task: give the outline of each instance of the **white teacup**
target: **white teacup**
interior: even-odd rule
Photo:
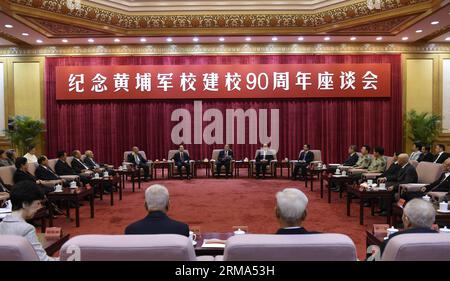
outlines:
[[[109,174],[106,170],[103,174],[104,177],[108,177],[109,175]]]
[[[391,227],[387,229],[387,235],[388,237],[394,233],[398,232],[399,230],[395,228],[393,227],[395,226],[391,226]]]
[[[327,168],[325,164],[321,167],[324,169],[326,169]]]
[[[99,174],[97,173],[95,173],[94,175],[94,179],[95,177],[96,179],[99,178]]]
[[[55,192],[62,192],[62,185],[61,184],[57,184],[55,187]]]
[[[345,176],[347,175],[347,173],[344,169],[344,171],[342,171],[342,175]]]
[[[70,188],[77,188],[77,185],[75,181],[71,181],[73,182],[70,182]]]
[[[195,238],[197,238],[195,233],[193,231],[189,231],[189,237],[192,243],[193,242],[197,239]]]
[[[123,169],[122,165],[121,167],[120,165],[118,168],[119,171],[122,171]]]
[[[384,183],[380,183],[379,185],[379,189],[386,189],[386,184]]]
[[[123,170],[127,170],[127,165],[123,165]]]
[[[444,211],[444,212],[448,211],[448,203],[446,202],[440,202],[439,205],[439,209],[440,211]]]
[[[426,201],[431,202],[431,197],[427,195],[423,196],[422,199]]]
[[[338,174],[342,173],[341,172],[340,169],[336,169],[335,173]]]
[[[239,229],[235,231],[234,230],[234,235],[242,235],[246,233],[246,232],[240,229]]]
[[[373,184],[373,180],[372,179],[368,179],[370,180],[367,180],[368,185],[372,185]]]
[[[444,228],[440,228],[439,231],[441,233],[443,233],[450,234],[450,229],[448,228],[446,227],[448,226],[444,226]]]

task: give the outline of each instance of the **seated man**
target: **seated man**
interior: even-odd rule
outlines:
[[[126,227],[125,234],[177,234],[189,237],[189,228],[187,224],[170,219],[167,215],[170,203],[168,190],[163,185],[156,184],[147,188],[145,192],[145,207],[148,213],[148,215],[143,219],[135,222]]]
[[[398,191],[399,185],[403,184],[412,183],[417,183],[418,177],[415,167],[409,164],[409,155],[404,153],[403,153],[398,156],[398,165],[401,167],[396,175],[379,178],[378,182],[386,184],[387,190],[394,191],[393,194],[394,197],[397,198],[396,194]],[[386,210],[388,202],[387,200],[380,200],[380,212],[382,216],[387,214]]]
[[[391,234],[387,240],[384,240],[380,247],[381,252],[382,254],[390,240],[394,237],[399,235],[403,235],[413,233],[437,233],[437,231],[433,230],[432,226],[435,220],[436,213],[434,208],[431,203],[421,199],[413,199],[407,203],[403,210],[403,214],[402,218],[404,230]]]
[[[100,163],[97,163],[94,159],[94,153],[90,150],[86,150],[84,155],[85,155],[84,161],[83,161],[86,166],[91,170],[98,173],[102,172],[107,171],[109,175],[115,175],[115,171],[109,168],[108,169],[108,165]]]
[[[228,144],[224,145],[224,150],[220,151],[218,157],[218,159],[216,163],[216,171],[217,177],[219,177],[221,172],[222,166],[225,166],[226,172],[226,177],[227,179],[230,174],[231,176],[230,168],[231,170],[231,163],[233,156],[233,151],[230,149]]]
[[[270,150],[267,143],[264,143],[262,149],[258,151],[256,158],[255,166],[256,168],[256,176],[259,180],[261,171],[262,169],[263,174],[263,178],[265,178],[265,175],[267,167],[274,158],[274,157]]]
[[[443,172],[441,176],[434,182],[426,186],[422,187],[420,191],[416,192],[407,192],[403,194],[401,194],[401,197],[408,201],[414,198],[422,197],[423,196],[429,192],[445,192],[449,193],[450,191],[450,158],[446,158],[448,159],[444,161],[443,166]]]
[[[375,147],[374,150],[374,157],[367,168],[367,172],[370,173],[382,173],[385,171],[386,165],[386,159],[383,157],[384,153],[384,148],[380,147]],[[351,176],[354,182],[355,182],[361,179],[363,174],[362,172],[353,172]]]
[[[431,152],[431,147],[428,145],[422,147],[422,153],[419,157],[417,161],[420,162],[433,162],[434,160],[434,156]]]
[[[435,147],[436,156],[435,157],[433,162],[435,163],[442,164],[448,157],[449,159],[449,155],[446,151],[445,153],[445,145],[443,144],[437,144]]]
[[[177,153],[175,153],[171,160],[173,160],[178,170],[178,174],[180,175],[180,179],[182,179],[183,178],[182,173],[182,168],[184,165],[186,172],[186,176],[189,181],[191,179],[190,166],[190,158],[188,153],[184,151],[184,146],[180,145]]]
[[[418,161],[422,153],[422,147],[421,143],[417,142],[414,142],[412,146],[412,152],[410,156],[410,160],[413,160]]]
[[[148,164],[148,160],[144,158],[140,152],[139,148],[136,146],[134,146],[131,153],[127,155],[127,162],[129,162],[133,164],[137,167],[142,168],[144,172],[144,181],[148,181],[150,178],[150,168]]]
[[[361,151],[361,155],[356,163],[353,168],[358,169],[366,169],[370,166],[372,159],[369,154],[370,152],[370,146],[368,145],[363,145],[361,148],[360,153]]]
[[[310,232],[305,229],[302,224],[306,218],[307,214],[306,208],[307,210],[308,199],[304,193],[298,189],[294,188],[285,188],[284,190],[277,193],[276,196],[276,203],[275,214],[280,226],[276,234],[313,234],[318,232]]]
[[[356,154],[356,149],[357,149],[356,145],[350,145],[348,149],[348,153],[349,155],[348,159],[341,165],[346,166],[355,166],[359,159],[359,157],[357,153]]]
[[[54,191],[53,183],[49,186],[45,186],[43,181],[42,181],[38,179],[30,173],[28,171],[28,166],[27,159],[24,157],[17,157],[16,160],[15,167],[16,165],[16,170],[13,176],[13,180],[15,184],[17,184],[23,181],[30,181],[40,185],[42,192],[46,193]]]
[[[398,155],[400,155],[400,153],[399,152],[395,152],[393,156],[393,162],[388,169],[384,171],[382,175],[380,176],[381,178],[386,177],[392,177],[396,175],[398,175],[397,174],[401,168],[398,163]]]
[[[301,177],[304,178],[306,177],[307,169],[309,165],[313,160],[314,162],[314,156],[313,152],[310,151],[310,145],[308,144],[304,144],[303,148],[304,149],[300,151],[298,159],[298,162],[295,163],[295,166],[292,174],[292,178],[294,181],[297,177],[299,171],[301,168]]]
[[[39,165],[36,169],[35,174],[37,179],[45,181],[52,181],[56,184],[63,184],[66,182],[58,176],[55,171],[52,170],[48,165],[48,159],[45,155],[41,155],[38,159],[38,163]]]
[[[64,151],[58,151],[57,153],[57,157],[58,159],[55,165],[55,172],[60,176],[64,176],[68,175],[79,176],[80,180],[83,184],[84,185],[88,184],[90,181],[89,177],[85,175],[78,175],[66,161],[67,161],[67,153]]]
[[[83,174],[89,177],[93,172],[90,169],[81,159],[81,152],[78,150],[74,150],[72,153],[73,159],[71,165],[73,170],[78,174]]]

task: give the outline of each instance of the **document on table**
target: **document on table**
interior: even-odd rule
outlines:
[[[202,248],[225,248],[226,240],[214,239],[204,239],[202,246]]]

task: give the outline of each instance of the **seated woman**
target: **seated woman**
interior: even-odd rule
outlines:
[[[5,217],[1,223],[0,221],[0,235],[14,235],[21,236],[27,239],[30,243],[41,261],[51,261],[56,259],[48,256],[38,239],[34,226],[33,226],[25,221],[29,219],[32,219],[37,211],[42,208],[42,201],[45,197],[37,184],[30,181],[22,181],[13,187],[10,195],[12,206],[12,214]]]
[[[10,166],[10,164],[7,159],[6,152],[6,151],[0,149],[0,167],[6,166]]]

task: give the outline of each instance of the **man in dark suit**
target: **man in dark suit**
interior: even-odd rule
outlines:
[[[182,167],[185,167],[187,180],[188,179],[189,181],[191,179],[190,166],[190,159],[189,154],[185,151],[184,150],[184,146],[180,145],[177,153],[175,153],[171,160],[173,160],[175,165],[176,166],[181,179],[183,178],[182,173]]]
[[[67,153],[64,151],[58,151],[57,153],[57,157],[58,159],[55,165],[55,171],[59,176],[66,175],[78,175],[83,185],[89,184],[90,180],[89,177],[86,176],[82,174],[77,174],[74,170],[67,162]]]
[[[224,150],[220,151],[218,156],[218,160],[216,162],[216,171],[217,177],[219,177],[221,172],[222,166],[225,166],[226,172],[226,177],[227,179],[230,174],[231,176],[230,170],[231,166],[231,162],[233,158],[233,151],[230,149],[228,144],[224,145]]]
[[[294,188],[286,188],[276,194],[276,203],[275,214],[280,226],[276,234],[313,234],[319,232],[311,232],[306,230],[302,225],[307,215],[307,210],[308,199],[304,193],[298,189]]]
[[[437,144],[435,147],[436,156],[435,157],[433,162],[435,163],[442,164],[448,157],[449,159],[449,155],[446,151],[445,153],[445,145],[443,144]]]
[[[292,175],[292,179],[295,180],[297,177],[299,171],[301,168],[301,177],[304,178],[306,177],[307,169],[310,163],[314,160],[314,156],[313,152],[310,151],[310,145],[308,144],[304,144],[303,149],[299,154],[298,161],[295,165]]]
[[[413,199],[407,203],[403,210],[403,214],[402,218],[404,229],[395,233],[390,235],[388,239],[383,241],[382,246],[381,244],[380,248],[382,254],[391,239],[399,235],[404,235],[412,233],[437,233],[437,231],[433,230],[432,226],[435,220],[435,210],[431,203],[421,199]]]
[[[48,165],[48,158],[44,155],[42,155],[38,157],[38,162],[39,166],[36,168],[35,175],[39,180],[54,181],[58,181],[58,179],[62,185],[65,182],[56,173],[56,172],[51,169]]]
[[[351,167],[355,166],[358,161],[359,157],[356,151],[357,150],[357,146],[355,145],[350,145],[348,149],[348,152],[349,156],[342,165],[345,166],[351,166]]]
[[[434,156],[431,152],[431,148],[430,145],[426,145],[422,146],[422,153],[419,157],[417,161],[420,162],[433,162],[434,160]]]
[[[377,179],[379,183],[385,183],[388,191],[393,191],[394,198],[396,197],[395,195],[398,191],[399,185],[404,184],[413,183],[417,183],[418,177],[415,167],[409,164],[409,155],[404,153],[403,153],[398,156],[398,164],[400,168],[397,174]],[[387,208],[388,200],[380,200],[380,215],[384,216],[387,215]]]
[[[271,151],[270,151],[267,143],[264,143],[262,149],[258,151],[255,161],[256,172],[256,176],[259,180],[261,171],[262,169],[263,174],[263,178],[265,178],[266,170],[268,165],[274,160],[274,156]]]
[[[135,222],[126,227],[125,234],[177,234],[189,237],[189,228],[187,224],[173,220],[168,217],[167,213],[169,209],[169,192],[164,186],[156,184],[149,187],[145,192],[145,205],[148,215],[143,219]]]
[[[399,152],[395,152],[393,156],[393,163],[388,167],[390,168],[386,169],[380,177],[381,178],[385,177],[388,178],[392,178],[397,175],[401,168],[399,164],[398,163],[398,155],[400,155],[400,153]]]
[[[421,190],[417,192],[407,192],[401,195],[406,201],[412,200],[414,198],[418,198],[423,196],[429,192],[445,192],[449,193],[450,191],[450,158],[447,158],[442,165],[443,165],[443,172],[441,176],[437,180],[430,184],[421,188]]]
[[[144,181],[149,181],[150,177],[150,168],[148,164],[148,160],[144,158],[139,149],[137,146],[134,146],[131,153],[127,155],[127,162],[129,162],[133,164],[137,167],[142,168],[144,172]]]
[[[44,185],[44,181],[38,179],[30,173],[28,171],[28,167],[27,158],[23,157],[18,157],[15,162],[16,170],[13,176],[13,180],[15,184],[16,184],[23,181],[29,181],[33,182],[37,184],[41,187],[42,192],[47,193],[54,191],[54,187],[52,186],[46,186]]]
[[[108,168],[108,165],[101,163],[97,163],[94,159],[94,153],[90,150],[86,150],[84,155],[85,157],[83,161],[86,166],[91,170],[95,172],[100,173],[106,171],[107,171],[109,175],[113,175],[114,177],[115,173],[113,169]]]
[[[91,169],[81,160],[81,152],[78,150],[74,150],[72,153],[73,159],[71,163],[72,169],[76,172],[74,173],[80,174],[91,175],[92,173]]]

